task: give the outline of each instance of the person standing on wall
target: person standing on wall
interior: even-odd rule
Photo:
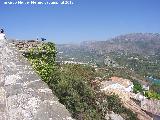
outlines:
[[[1,28],[1,33],[4,34],[4,30],[2,29]]]
[[[1,29],[0,32],[0,39],[6,39],[4,32],[4,29]]]

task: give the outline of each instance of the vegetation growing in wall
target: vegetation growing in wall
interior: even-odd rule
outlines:
[[[49,83],[49,81],[53,72],[55,69],[55,58],[56,54],[55,45],[52,43],[51,42],[44,44],[44,43],[40,45],[36,48],[31,48],[30,47],[29,52],[25,53],[24,56],[27,57],[30,62],[32,66],[41,77],[46,83]]]
[[[33,67],[41,77],[49,86],[58,97],[61,103],[65,105],[67,109],[71,112],[73,117],[80,120],[101,120],[105,119],[105,114],[106,116],[107,111],[113,111],[116,113],[120,114],[126,119],[130,120],[134,120],[136,119],[136,115],[129,110],[123,107],[121,101],[118,96],[114,95],[107,96],[107,95],[96,90],[92,88],[92,83],[94,79],[98,75],[95,70],[91,67],[90,66],[76,65],[71,65],[71,64],[59,66],[55,64],[55,59],[56,51],[53,43],[45,43],[40,46],[36,49],[30,49],[30,51],[26,54],[25,55],[31,63]]]

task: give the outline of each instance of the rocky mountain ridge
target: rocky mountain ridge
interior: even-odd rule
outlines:
[[[105,41],[93,41],[89,42],[87,41],[82,43],[80,46],[81,47],[90,51],[96,50],[94,51],[99,51],[99,53],[117,52],[118,51],[134,53],[146,54],[153,55],[159,52],[160,48],[160,34],[158,33],[130,33],[132,34],[121,35]]]

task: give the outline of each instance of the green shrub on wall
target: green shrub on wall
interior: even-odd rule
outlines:
[[[25,57],[27,57],[30,62],[32,66],[45,82],[48,83],[50,79],[51,75],[53,72],[55,68],[55,57],[56,53],[55,46],[54,44],[49,42],[50,43],[44,43],[40,45],[36,48],[31,48],[26,54],[25,52]]]

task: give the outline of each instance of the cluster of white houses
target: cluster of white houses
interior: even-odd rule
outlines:
[[[101,90],[103,91],[110,90],[110,91],[115,89],[118,90],[126,92],[132,92],[133,90],[133,84],[130,80],[117,77],[112,77],[108,80],[110,81],[103,81],[101,84]]]

